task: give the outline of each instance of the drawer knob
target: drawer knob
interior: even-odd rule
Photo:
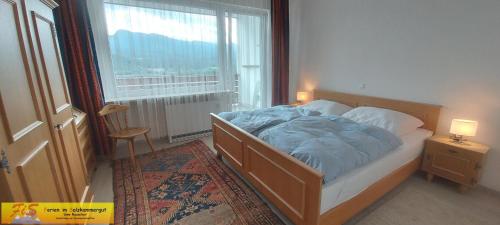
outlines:
[[[448,152],[453,154],[457,154],[459,152],[456,150],[452,149],[448,149]]]

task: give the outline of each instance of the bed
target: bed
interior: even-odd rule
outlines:
[[[313,95],[315,99],[323,99],[330,100],[354,107],[363,106],[370,106],[390,109],[408,114],[418,118],[424,122],[423,126],[415,131],[402,137],[403,144],[398,148],[402,148],[362,167],[352,171],[327,184],[322,183],[324,175],[293,157],[277,149],[251,134],[212,113],[213,142],[219,158],[224,157],[238,173],[254,186],[260,192],[293,223],[300,225],[313,225],[342,224],[402,182],[419,168],[424,140],[435,132],[440,112],[440,106],[336,92],[316,90]]]

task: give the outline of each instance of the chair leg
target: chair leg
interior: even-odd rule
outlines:
[[[130,157],[130,159],[134,168],[134,171],[137,167],[135,156],[134,141],[133,139],[129,139],[128,141],[128,145]]]
[[[116,155],[117,143],[118,139],[112,138],[112,144],[111,155],[111,159],[112,161],[116,160]]]
[[[156,155],[156,153],[153,145],[152,144],[152,143],[147,133],[144,134],[144,135],[146,139],[147,143],[148,144],[150,148],[152,153]]]

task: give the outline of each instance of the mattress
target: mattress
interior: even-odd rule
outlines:
[[[401,137],[403,144],[391,153],[389,153],[381,158],[341,176],[334,181],[323,185],[322,191],[321,208],[321,214],[329,210],[354,197],[376,182],[402,166],[410,162],[420,156],[424,147],[424,140],[432,136],[432,132],[424,129],[418,129]]]

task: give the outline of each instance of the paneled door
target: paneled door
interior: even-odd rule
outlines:
[[[70,199],[73,201],[85,201],[88,193],[89,184],[86,167],[82,153],[79,148],[77,137],[76,127],[73,119],[71,102],[68,90],[58,44],[52,9],[58,6],[55,2],[47,0],[26,0],[24,6],[31,39],[31,49],[34,57],[35,73],[39,82],[46,113],[47,113],[48,121],[52,136],[56,143],[57,156],[64,171],[63,178],[70,193]]]
[[[55,147],[50,136],[49,127],[43,107],[43,101],[34,74],[34,69],[31,59],[27,34],[20,0],[0,0],[0,99],[0,158],[2,162],[0,170],[0,201],[65,201],[67,197],[61,175],[55,155]]]

